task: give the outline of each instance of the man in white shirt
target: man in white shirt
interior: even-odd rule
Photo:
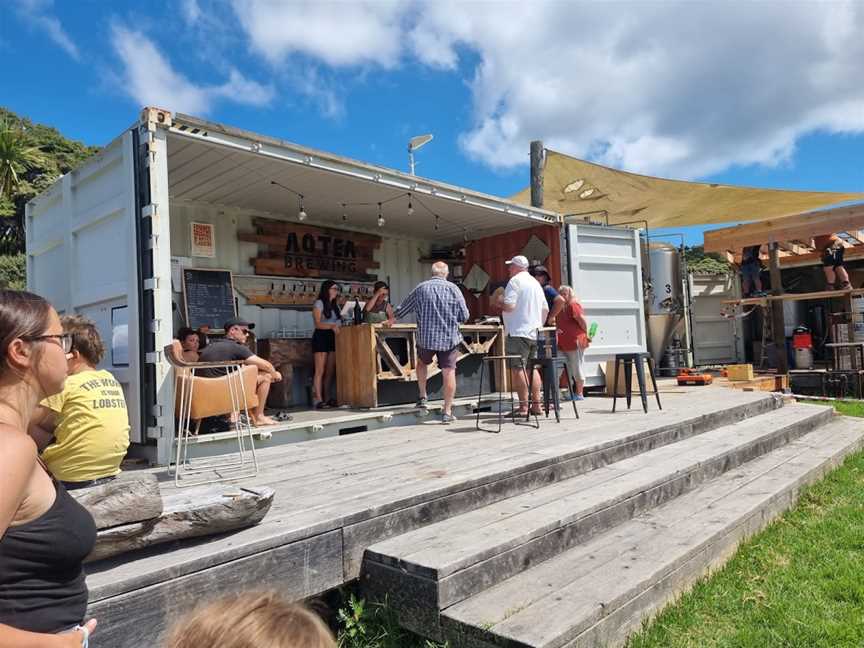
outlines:
[[[511,277],[503,293],[497,301],[502,310],[506,336],[505,347],[505,354],[519,356],[527,367],[528,359],[536,356],[538,329],[542,327],[548,315],[548,306],[541,284],[528,272],[529,262],[525,256],[517,255],[506,262]],[[517,360],[510,360],[511,377],[519,397],[520,405],[516,415],[525,416],[528,412],[528,385],[527,374],[522,371],[522,364]],[[532,397],[534,413],[539,413],[541,400],[540,395],[541,383],[539,373],[534,371]]]

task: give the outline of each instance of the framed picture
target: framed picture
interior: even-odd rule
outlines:
[[[196,257],[215,258],[215,226],[211,223],[191,222],[191,256]]]

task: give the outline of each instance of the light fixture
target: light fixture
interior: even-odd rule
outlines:
[[[413,215],[414,211],[411,198],[411,194],[409,192],[408,194],[408,207],[407,212],[408,216],[409,216]]]
[[[377,224],[379,228],[384,226],[385,222],[386,222],[383,216],[382,209],[382,204],[380,201],[378,204],[378,209]]]
[[[415,174],[414,152],[433,139],[432,133],[413,137],[409,141],[408,151],[409,155],[409,171],[411,175]]]
[[[299,201],[298,218],[300,222],[305,221],[308,215],[304,207],[304,196],[299,192],[276,181],[271,180],[269,184],[277,186],[286,190],[290,192],[298,197]]]
[[[347,207],[346,203],[342,203],[342,221],[345,222],[348,220]]]
[[[434,217],[434,230],[437,231],[439,230],[439,219],[440,219],[439,215],[435,214]]]
[[[299,207],[298,218],[301,222],[306,220],[307,214],[304,208],[303,197],[304,196],[300,195],[299,200]]]

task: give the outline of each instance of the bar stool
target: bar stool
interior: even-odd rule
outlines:
[[[508,363],[512,360],[519,360],[522,372],[526,375],[526,380],[529,384],[528,412],[524,423],[520,423],[516,416],[512,417],[516,425],[528,425],[536,429],[540,428],[539,417],[534,413],[535,425],[530,425],[530,419],[532,415],[533,403],[531,399],[531,380],[527,378],[527,371],[526,366],[519,355],[486,355],[482,358],[476,415],[475,428],[480,431],[500,433],[503,425],[504,414],[502,410],[504,392],[498,386],[498,425],[497,430],[483,428],[480,424],[480,410],[482,403],[483,385],[487,364],[497,361],[502,361],[506,364],[504,371],[509,371]],[[514,391],[511,379],[510,382],[510,402],[511,412],[515,410]],[[489,374],[490,394],[492,393],[494,373],[490,367]]]
[[[574,398],[571,375],[565,357],[559,356],[557,346],[557,339],[555,335],[545,339],[538,335],[538,357],[530,359],[528,364],[530,373],[529,388],[529,394],[533,385],[534,369],[539,367],[541,371],[541,378],[543,386],[543,404],[546,417],[548,418],[551,399],[554,409],[556,422],[560,424],[560,394],[559,379],[562,369],[566,376],[568,388],[575,417],[580,419]]]
[[[613,389],[613,414],[616,410],[619,372],[619,366],[623,362],[624,370],[626,402],[628,411],[631,407],[632,385],[632,368],[635,363],[642,404],[644,412],[648,413],[644,368],[643,361],[647,361],[651,380],[659,409],[662,410],[654,372],[653,359],[648,352],[631,353],[615,354],[615,367]]]

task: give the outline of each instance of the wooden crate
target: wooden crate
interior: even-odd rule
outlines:
[[[730,381],[751,381],[755,379],[755,377],[752,364],[740,364],[738,365],[729,365],[726,367],[727,377]]]

